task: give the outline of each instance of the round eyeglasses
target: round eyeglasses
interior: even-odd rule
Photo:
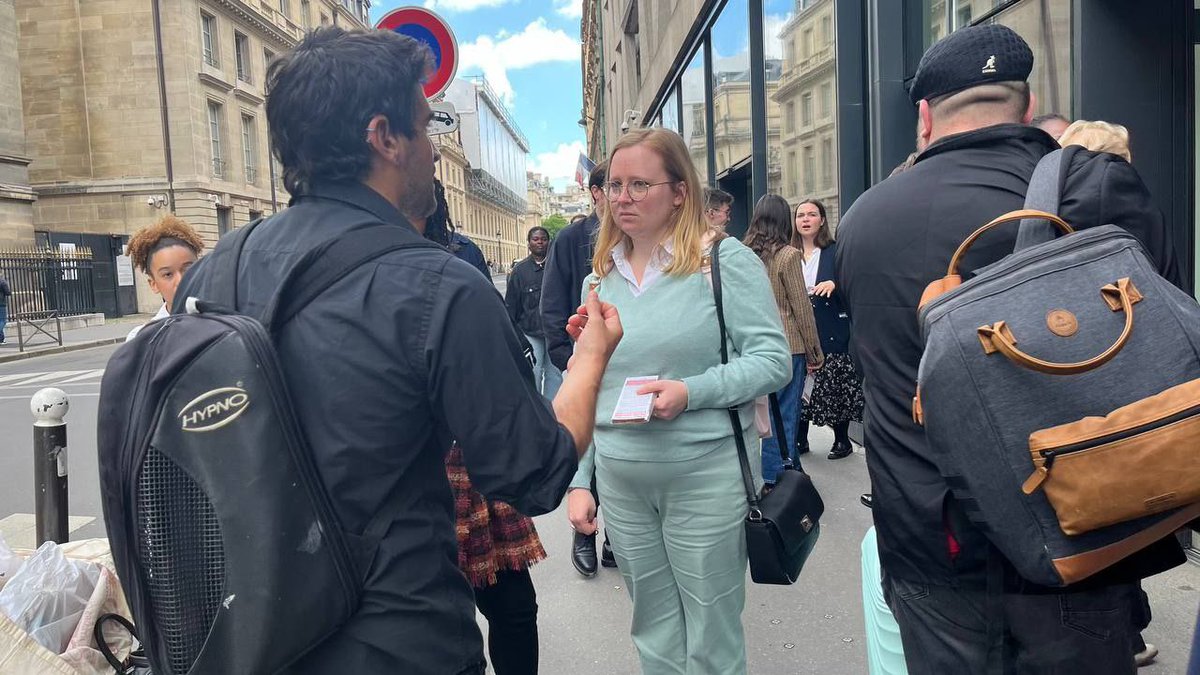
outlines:
[[[619,182],[609,182],[605,184],[604,190],[607,197],[610,201],[617,201],[623,192],[628,192],[630,199],[635,202],[641,201],[648,195],[650,188],[659,185],[671,184],[678,182],[670,180],[653,183],[640,180],[634,180],[626,185]]]

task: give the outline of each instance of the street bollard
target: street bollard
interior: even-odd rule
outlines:
[[[66,392],[56,388],[45,388],[34,394],[31,400],[31,411],[34,417],[34,452],[36,500],[35,514],[37,545],[50,540],[60,544],[69,540],[68,519],[67,434],[64,418],[69,409],[69,401]]]

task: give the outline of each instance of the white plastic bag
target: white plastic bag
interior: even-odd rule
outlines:
[[[100,579],[101,571],[97,564],[81,561],[69,560],[54,542],[45,542],[33,555],[29,557],[0,591],[0,611],[29,634],[39,644],[56,654],[64,652],[68,646],[84,611]]]
[[[1,535],[0,538],[0,589],[2,589],[6,583],[16,572],[22,564],[23,560],[10,549]]]

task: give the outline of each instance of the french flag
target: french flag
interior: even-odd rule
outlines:
[[[585,154],[581,152],[578,160],[575,177],[576,182],[582,187],[586,182],[590,173],[595,168],[596,163],[589,159]]]

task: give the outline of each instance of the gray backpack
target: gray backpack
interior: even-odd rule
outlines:
[[[1200,514],[1200,305],[1160,276],[1136,238],[1114,224],[1075,232],[1056,216],[1061,150],[1038,163],[1023,210],[1003,215],[972,234],[955,253],[946,278],[933,282],[923,298],[919,316],[925,347],[919,370],[913,417],[925,427],[929,446],[949,486],[970,517],[1027,581],[1056,587],[1078,582],[1166,536]],[[1015,252],[963,282],[955,272],[962,255],[983,231],[1021,220]],[[1052,224],[1066,234],[1056,238]]]

